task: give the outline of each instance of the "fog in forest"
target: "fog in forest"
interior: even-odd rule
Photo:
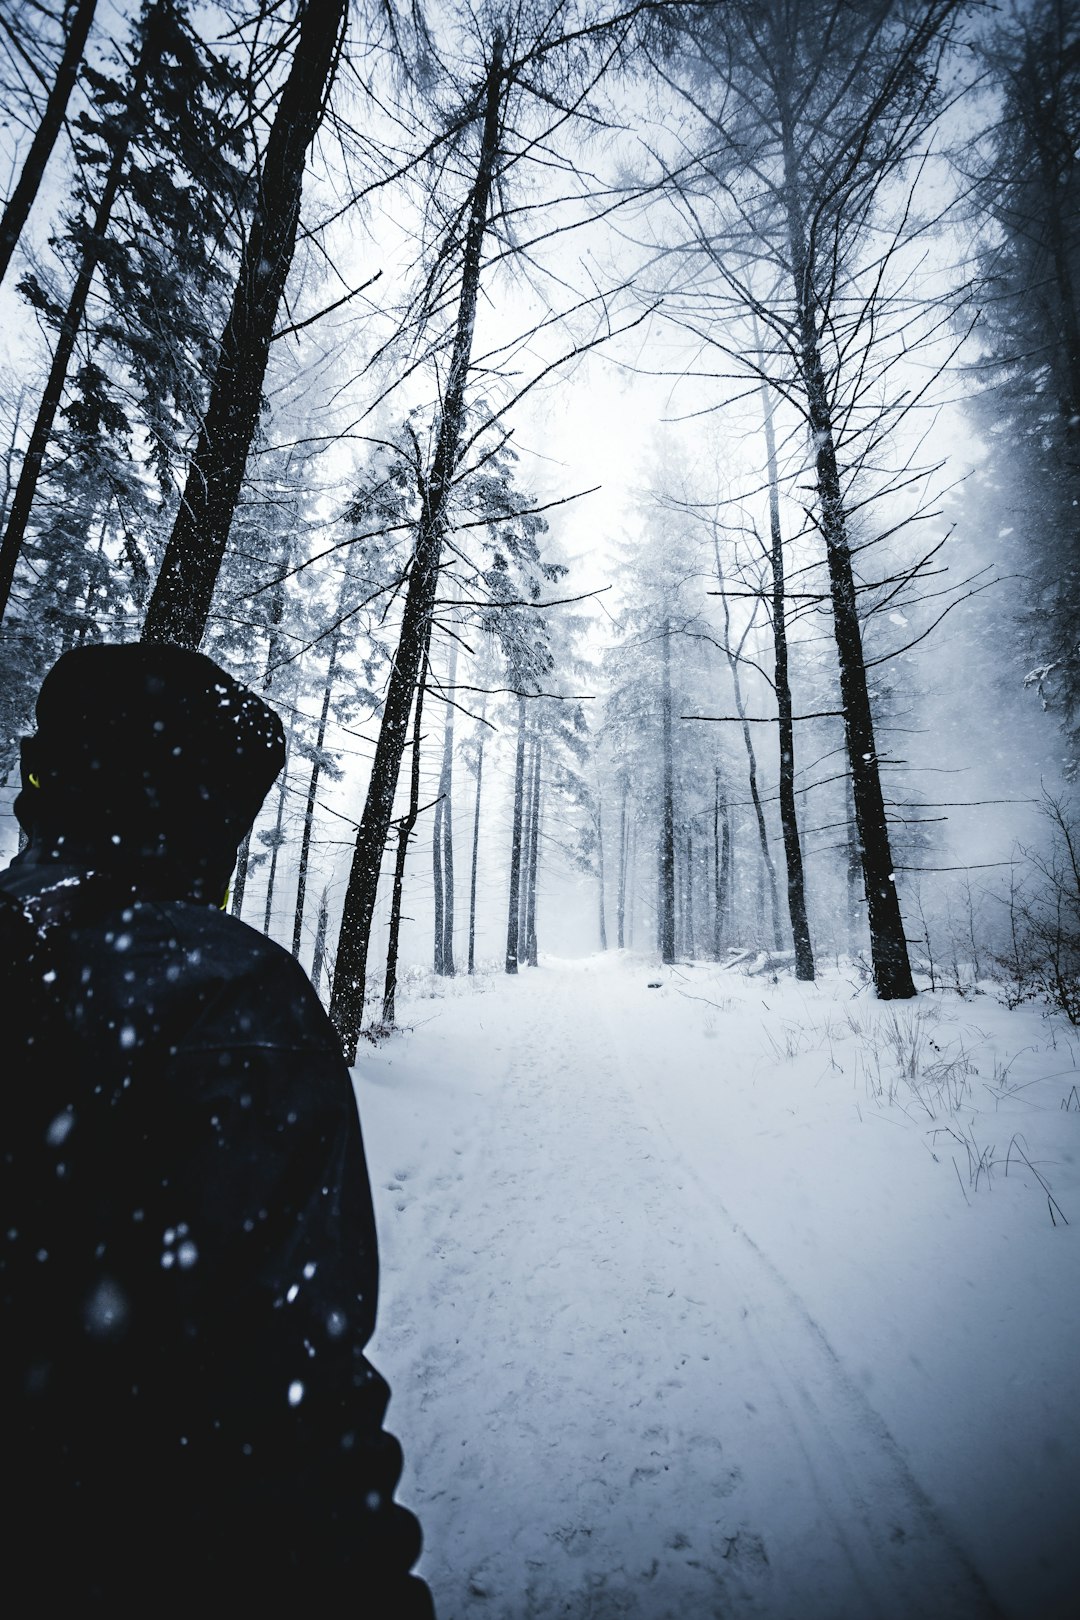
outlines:
[[[414,973],[488,968],[622,947],[690,961],[764,949],[807,978],[819,959],[853,961],[886,1000],[928,982],[998,977],[1016,997],[1063,996],[1076,967],[1072,802],[1077,716],[1077,42],[1074,10],[1054,0],[1009,5],[818,4],[635,8],[441,5],[396,26],[329,0],[295,38],[281,18],[160,1],[144,8],[7,9],[3,319],[3,849],[14,854],[18,754],[40,675],[63,649],[91,640],[171,640],[205,650],[275,703],[289,730],[289,765],[241,856],[230,905],[300,955],[349,1045],[385,997],[387,952]]]

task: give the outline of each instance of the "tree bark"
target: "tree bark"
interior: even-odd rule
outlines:
[[[531,830],[537,765],[537,734],[533,731],[527,739],[527,759],[524,784],[522,842],[522,871],[519,898],[519,960],[528,963],[528,903],[531,884],[531,868],[532,846]]]
[[[318,787],[321,774],[321,753],[325,740],[336,664],[339,636],[337,632],[330,638],[330,653],[324,682],[323,695],[315,742],[315,756],[310,773],[299,857],[296,901],[294,915],[291,953],[298,961],[300,956],[308,870]]]
[[[535,968],[538,964],[538,952],[536,922],[539,838],[542,769],[542,737],[537,733],[534,746],[533,780],[530,819],[529,871],[527,892],[525,937],[526,957],[528,965]]]
[[[322,974],[325,957],[325,949],[328,925],[328,889],[324,888],[321,894],[317,914],[317,920],[312,962],[311,982],[318,993],[319,981]]]
[[[296,902],[291,950],[293,957],[299,960],[302,937],[303,918],[306,896],[307,876],[318,788],[321,772],[321,753],[324,746],[341,632],[339,628],[330,638],[330,649],[315,744],[316,756],[313,762],[309,781],[300,851]]]
[[[171,535],[146,613],[142,640],[197,648],[203,637],[259,415],[269,349],[295,247],[307,153],[321,121],[335,68],[349,0],[305,0],[295,55],[274,116],[261,172],[258,197],[244,247],[230,314],[223,333],[210,398]]]
[[[662,636],[662,811],[659,859],[659,940],[661,960],[668,965],[675,962],[675,864],[674,841],[674,783],[670,643],[670,620],[665,619]]]
[[[513,814],[508,909],[508,921],[505,971],[509,974],[517,974],[519,961],[520,901],[520,886],[522,862],[522,838],[526,723],[525,718],[525,698],[519,695],[518,728],[515,769]]]
[[[463,256],[462,282],[451,357],[430,478],[426,485],[404,608],[397,652],[390,674],[382,722],[345,898],[330,1010],[347,1060],[354,1063],[363,1014],[368,945],[382,856],[390,821],[408,718],[439,577],[444,529],[464,418],[464,392],[471,356],[483,241],[499,145],[499,110],[503,76],[503,39],[496,33],[486,87],[483,131]]]
[[[433,899],[433,970],[438,977],[444,974],[444,960],[443,956],[445,939],[443,910],[444,902],[442,860],[442,822],[444,806],[440,795],[435,804],[433,822],[432,851]]]
[[[455,976],[455,963],[453,942],[455,908],[452,809],[454,732],[455,707],[452,697],[448,697],[444,726],[443,750],[439,784],[439,802],[436,808],[438,821],[433,847],[441,843],[441,859],[439,863],[439,884],[436,895],[438,948],[436,954],[436,972],[446,976]],[[456,679],[458,644],[453,640],[450,649],[447,671],[448,693],[452,693]]]
[[[420,752],[422,713],[426,685],[427,655],[426,650],[415,694],[409,805],[407,813],[398,823],[398,843],[395,860],[384,987],[382,1016],[384,1024],[391,1026],[395,1023],[397,971],[404,874],[409,841],[419,814]]]
[[[820,525],[826,550],[840,677],[841,696],[868,913],[873,974],[877,994],[882,1000],[910,998],[915,994],[892,862],[847,533],[847,519],[836,454],[833,423],[815,320],[816,299],[801,203],[789,109],[781,97],[781,119],[785,172],[785,199],[798,332],[799,361],[814,446]]]
[[[288,782],[288,761],[279,776],[275,826],[271,851],[264,911],[263,934],[269,938],[279,852],[282,844],[284,811]]]
[[[14,251],[38,193],[45,170],[62,126],[96,8],[96,0],[78,0],[69,24],[63,50],[44,110],[17,181],[0,219],[0,283],[5,277]]]
[[[131,85],[117,126],[123,131],[114,148],[76,278],[60,327],[56,346],[12,501],[0,551],[0,623],[5,615],[46,452],[92,284],[122,180],[123,171],[138,124],[138,112],[154,56],[160,47],[157,24],[165,5],[159,4],[148,14]]]
[[[476,785],[471,860],[469,916],[468,972],[471,976],[475,971],[476,899],[482,777],[484,750],[484,714],[482,711],[479,735],[477,762]]]
[[[779,512],[779,486],[772,406],[766,382],[761,384],[768,471],[775,693],[778,711],[779,777],[779,806],[787,876],[787,899],[794,946],[796,979],[812,982],[815,973],[805,896],[804,872],[796,806],[795,783],[793,708],[789,678],[783,546]]]

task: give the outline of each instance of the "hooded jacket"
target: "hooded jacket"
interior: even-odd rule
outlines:
[[[355,1096],[332,1028],[304,973],[285,951],[218,909],[225,862],[280,765],[280,730],[271,712],[216,669],[175,663],[175,649],[90,648],[64,676],[82,695],[98,676],[86,653],[126,653],[126,697],[113,687],[105,740],[122,740],[122,765],[141,796],[88,795],[108,750],[86,739],[93,719],[83,712],[72,758],[44,686],[18,807],[31,844],[0,877],[6,1032],[14,1062],[5,1087],[0,1289],[4,1362],[5,1581],[29,1581],[40,1598],[127,1613],[272,1603],[330,1604],[371,1620],[431,1616],[427,1588],[408,1573],[421,1545],[416,1520],[393,1500],[402,1453],[382,1426],[389,1390],[363,1354],[374,1327],[378,1274],[373,1212]],[[217,746],[206,725],[206,701],[226,699],[229,727],[246,708],[241,755]],[[164,715],[168,760],[194,759],[194,773],[168,781],[140,742]],[[199,702],[165,703],[197,688]]]

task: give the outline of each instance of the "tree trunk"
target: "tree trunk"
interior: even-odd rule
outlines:
[[[323,971],[328,923],[328,888],[324,888],[321,895],[317,912],[317,920],[312,963],[311,982],[318,993],[319,983]]]
[[[231,310],[223,334],[209,401],[173,528],[147,611],[141,639],[197,648],[204,633],[262,403],[262,391],[270,344],[294,253],[307,151],[321,122],[334,73],[347,12],[347,0],[305,0],[295,55],[274,116],[261,171],[258,197],[243,251]]]
[[[686,830],[685,847],[684,900],[684,933],[685,951],[690,960],[696,960],[696,943],[694,927],[693,896],[693,844],[692,829],[688,826]]]
[[[638,832],[636,818],[631,818],[628,833],[627,866],[627,899],[628,903],[627,926],[627,948],[632,949],[634,944],[636,912],[637,884],[636,880],[638,845]]]
[[[599,927],[600,949],[606,952],[608,947],[606,921],[604,848],[602,816],[602,797],[598,791],[596,828],[597,828],[599,900]]]
[[[341,632],[339,628],[330,638],[330,650],[315,744],[316,756],[313,760],[308,790],[300,852],[296,902],[292,942],[292,954],[298,961],[300,954],[308,869],[318,786],[321,773],[320,755],[324,746]]]
[[[723,806],[723,833],[722,854],[724,873],[724,879],[721,899],[724,904],[723,915],[726,921],[729,938],[734,942],[736,935],[735,840],[730,808],[725,795]]]
[[[426,486],[406,596],[397,653],[391,668],[378,743],[346,892],[330,1008],[347,1061],[354,1062],[363,1013],[368,944],[383,851],[388,830],[409,713],[436,592],[445,524],[464,420],[464,392],[471,355],[483,241],[498,149],[503,40],[496,34],[487,82],[483,131],[463,256],[462,283],[452,352],[430,479]]]
[[[837,461],[831,411],[815,321],[816,302],[791,131],[786,107],[781,107],[788,228],[798,328],[799,360],[814,445],[820,526],[826,549],[840,677],[841,696],[867,905],[874,981],[878,996],[884,1000],[910,998],[915,994],[893,868],[847,533],[847,519]]]
[[[249,830],[238,847],[236,864],[231,885],[231,896],[230,913],[237,918],[241,918],[250,860],[251,831]]]
[[[659,863],[659,944],[662,961],[668,965],[675,962],[675,864],[674,841],[674,783],[670,649],[670,621],[665,618],[662,637],[662,817]]]
[[[713,840],[714,874],[713,935],[713,958],[719,961],[722,955],[725,918],[727,907],[727,869],[730,838],[728,809],[725,795],[721,791],[722,776],[719,766],[714,766]],[[721,843],[721,824],[723,828],[723,840]]]
[[[779,486],[772,406],[765,381],[761,385],[768,472],[775,694],[778,711],[779,777],[779,806],[787,876],[787,899],[795,953],[795,973],[798,980],[811,981],[816,976],[806,907],[803,862],[796,807],[793,712],[789,676],[783,546],[779,512]]]
[[[415,827],[419,809],[421,723],[427,671],[427,654],[426,650],[415,694],[409,807],[407,813],[398,823],[398,843],[395,860],[384,987],[382,1016],[384,1024],[391,1026],[395,1023],[397,971],[404,874],[409,840]]]
[[[520,884],[519,913],[519,961],[528,962],[528,904],[531,882],[532,839],[531,834],[534,797],[538,756],[538,738],[534,731],[527,742],[527,760],[524,785],[522,841],[522,872]]]
[[[505,970],[509,975],[518,973],[520,916],[520,885],[522,861],[522,837],[526,722],[524,697],[519,695],[518,726],[515,771],[507,939]]]
[[[267,646],[262,687],[263,694],[268,695],[272,693],[274,672],[278,665],[281,646],[280,628],[284,614],[285,601],[284,584],[280,579],[275,586],[267,623]],[[250,851],[252,832],[250,828],[238,848],[237,862],[233,878],[231,912],[237,919],[241,917],[250,862]],[[289,542],[286,541],[280,561],[285,561],[289,553]]]
[[[132,82],[118,126],[124,131],[114,147],[91,229],[86,236],[82,259],[58,335],[57,344],[15,489],[0,550],[0,623],[8,606],[12,584],[37,489],[44,457],[63,393],[66,378],[123,175],[123,171],[139,121],[138,113],[154,53],[159,49],[157,22],[164,8],[160,3],[147,17]]]
[[[5,278],[15,246],[19,239],[39,190],[44,172],[62,126],[96,8],[96,0],[78,0],[72,15],[60,61],[44,110],[17,181],[0,219],[0,283]]]
[[[283,820],[288,781],[288,761],[279,776],[275,824],[272,844],[265,902],[263,929],[264,935],[269,938],[278,859],[283,837]]]
[[[456,641],[451,641],[447,672],[448,697],[444,725],[443,750],[439,784],[438,827],[434,842],[441,840],[441,891],[437,896],[440,911],[441,937],[436,971],[446,976],[455,976],[455,963],[453,942],[455,909],[452,810],[454,732],[455,709],[452,694],[455,687],[458,649]]]
[[[624,779],[622,788],[620,815],[619,856],[617,898],[617,943],[619,951],[625,949],[625,931],[627,863],[628,850],[627,785]]]
[[[529,965],[535,968],[538,964],[538,954],[536,922],[539,835],[542,769],[542,741],[538,732],[534,746],[533,783],[530,816],[529,872],[527,893],[525,934],[526,956]]]
[[[444,903],[442,861],[442,823],[444,806],[440,796],[436,801],[434,809],[432,845],[433,903],[433,972],[440,977],[444,972],[444,949],[445,937],[443,907]]]
[[[715,561],[724,617],[726,655],[732,680],[736,708],[740,718],[745,749],[747,756],[750,795],[757,825],[762,866],[769,892],[773,947],[778,953],[782,948],[778,894],[775,868],[769,848],[767,829],[757,781],[756,754],[749,726],[746,717],[737,657],[730,646],[730,611],[726,593],[718,540],[714,533]]]
[[[849,950],[854,954],[859,947],[859,919],[858,896],[862,865],[853,796],[849,784],[845,784],[847,836],[846,882]]]
[[[475,971],[476,900],[481,798],[482,776],[484,749],[484,714],[482,711],[478,746],[474,819],[471,858],[469,920],[468,972],[471,976]]]

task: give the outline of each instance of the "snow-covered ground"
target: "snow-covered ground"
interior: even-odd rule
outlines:
[[[1065,1024],[981,998],[932,997],[888,1008],[835,971],[813,986],[698,965],[659,970],[643,959],[612,953],[504,977],[452,982],[398,1004],[406,1031],[362,1052],[356,1073],[384,1254],[380,1325],[371,1355],[395,1388],[389,1423],[406,1446],[401,1497],[419,1512],[427,1540],[422,1564],[442,1619],[836,1620],[1080,1615],[1080,1070],[1080,1039]]]

